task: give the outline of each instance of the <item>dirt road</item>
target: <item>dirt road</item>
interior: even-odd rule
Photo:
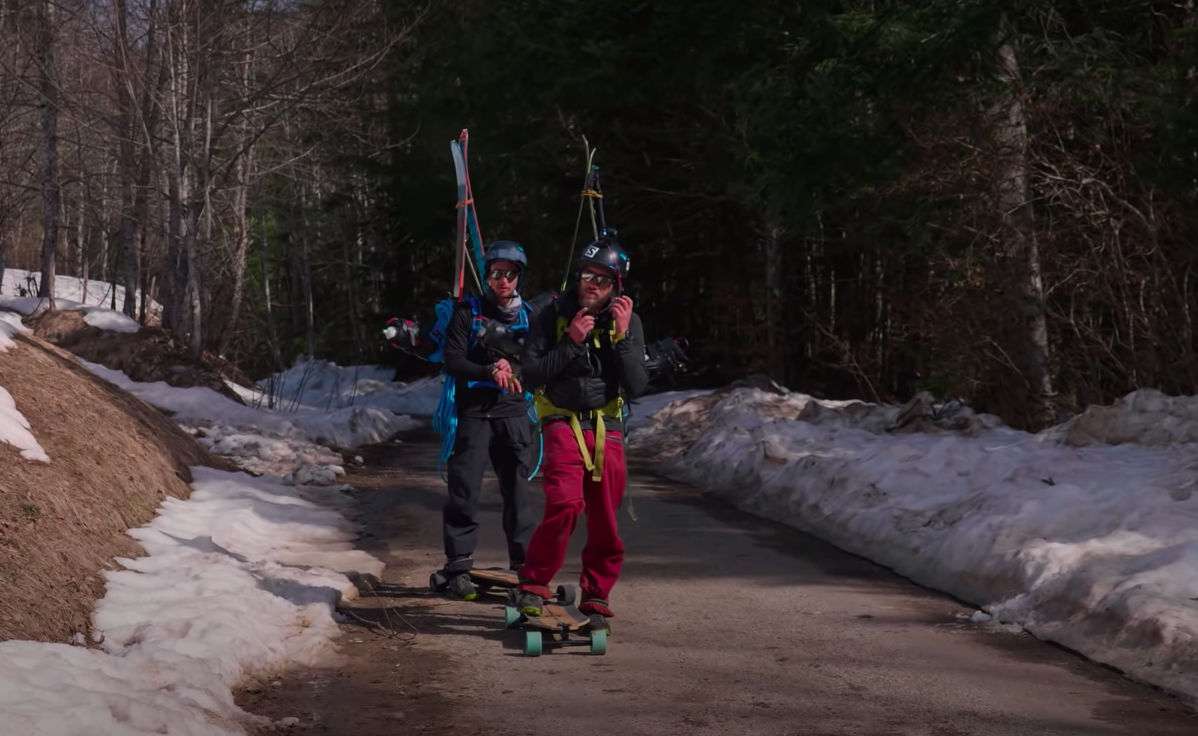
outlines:
[[[386,561],[389,569],[379,596],[358,601],[342,642],[347,660],[337,668],[299,674],[240,698],[247,709],[277,718],[297,716],[304,733],[367,736],[402,733],[666,735],[923,736],[1191,736],[1198,731],[1198,718],[1177,702],[1026,635],[980,628],[966,622],[969,609],[793,530],[746,515],[688,489],[653,478],[646,468],[632,468],[637,522],[621,519],[629,553],[623,578],[611,597],[617,614],[605,657],[567,648],[534,659],[522,656],[522,634],[503,630],[501,597],[470,603],[447,602],[427,591],[427,574],[441,564],[440,511],[445,491],[435,469],[436,438],[427,429],[364,452],[368,468],[352,473],[370,535],[362,545]],[[484,505],[484,542],[475,559],[479,565],[505,565],[498,496],[490,477]],[[576,583],[583,530],[581,525],[559,582]],[[387,635],[364,621],[381,622],[396,633]]]

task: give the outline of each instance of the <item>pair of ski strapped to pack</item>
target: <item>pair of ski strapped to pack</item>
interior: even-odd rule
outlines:
[[[464,302],[469,306],[472,316],[468,351],[476,344],[479,332],[485,325],[480,296],[465,294],[465,272],[469,270],[480,293],[484,291],[482,285],[485,281],[483,248],[467,163],[468,130],[463,130],[457,141],[450,141],[457,180],[457,226],[455,242],[455,275],[452,299],[444,299],[435,306],[436,321],[427,335],[434,348],[427,358],[430,362],[443,362],[445,333],[457,304]],[[456,382],[443,372],[444,377],[441,395],[433,419],[434,429],[442,436],[442,446],[438,458],[438,472],[443,481],[448,482],[445,473],[445,465],[452,454],[455,442],[458,419],[456,408]],[[524,302],[516,324],[508,326],[516,332],[527,332],[530,307]],[[529,409],[527,416],[534,425],[538,424],[531,392],[525,391],[524,396]],[[494,381],[469,381],[467,388],[479,386],[503,390]],[[543,442],[541,442],[540,453],[529,478],[535,477],[543,455]],[[473,260],[469,250],[473,245]]]
[[[436,322],[427,335],[435,347],[427,359],[432,362],[443,362],[444,336],[456,304],[465,301],[471,309],[472,321],[468,350],[474,346],[486,323],[479,296],[465,294],[465,271],[470,270],[480,294],[485,290],[484,255],[467,162],[468,130],[463,130],[458,140],[451,143],[457,181],[457,233],[455,241],[455,272],[453,298],[443,300],[435,306]],[[543,435],[540,418],[560,417],[568,422],[577,442],[585,466],[594,481],[601,481],[605,452],[606,428],[604,416],[617,420],[625,434],[628,410],[622,395],[602,408],[585,413],[595,420],[595,450],[593,459],[587,448],[578,412],[554,407],[541,389],[536,392],[523,391],[529,409],[526,417],[538,428],[539,458],[529,477],[534,478],[543,459]],[[589,203],[593,234],[596,241],[602,236],[614,236],[616,231],[607,229],[603,209],[598,167],[593,163],[595,149],[591,149],[584,136],[587,169],[561,292],[567,288],[584,207]],[[456,382],[445,374],[441,395],[433,420],[434,429],[442,436],[442,447],[438,457],[438,473],[447,482],[444,467],[453,452],[458,420],[456,409]],[[516,324],[506,326],[514,333],[526,337],[532,308],[524,301]],[[556,326],[559,340],[569,324],[559,314]],[[468,387],[483,386],[501,390],[497,383],[487,382],[468,382]],[[631,519],[637,520],[630,496],[626,493]],[[594,346],[599,347],[599,330],[593,330],[591,336]],[[618,340],[612,325],[610,334],[613,344]],[[474,267],[468,269],[473,254]]]

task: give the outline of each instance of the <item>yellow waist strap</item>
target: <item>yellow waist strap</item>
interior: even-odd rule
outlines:
[[[592,471],[591,478],[596,481],[601,481],[604,459],[606,430],[604,416],[616,419],[621,418],[623,407],[623,398],[618,397],[607,405],[594,412],[595,422],[595,452],[593,461],[586,445],[578,413],[555,406],[540,392],[537,396],[537,415],[543,419],[557,415],[568,417],[586,469]]]

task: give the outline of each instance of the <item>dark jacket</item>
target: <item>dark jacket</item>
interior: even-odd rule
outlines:
[[[579,310],[576,288],[571,288],[553,303],[537,311],[530,319],[529,333],[526,342],[522,379],[524,387],[528,389],[544,386],[545,397],[555,406],[577,412],[599,409],[614,400],[622,388],[625,399],[635,398],[643,394],[650,382],[645,363],[645,347],[641,322],[635,311],[631,317],[628,335],[613,345],[610,332],[613,317],[609,309],[596,317],[595,330],[598,334],[599,346],[595,347],[592,337],[577,346],[564,331],[559,340],[557,333],[558,315],[565,317],[567,324]]]
[[[523,416],[529,411],[524,395],[504,393],[494,385],[468,388],[468,382],[480,381],[494,384],[491,368],[495,361],[484,348],[476,344],[472,346],[473,318],[469,304],[464,301],[456,303],[446,330],[443,363],[446,373],[455,380],[457,412],[459,417],[508,418]],[[479,299],[483,317],[510,324],[516,320],[505,317],[489,294]]]

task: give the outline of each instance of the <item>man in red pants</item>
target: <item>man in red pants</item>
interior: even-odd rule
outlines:
[[[617,513],[624,495],[627,477],[623,443],[624,401],[642,395],[649,383],[642,326],[630,299],[622,293],[629,266],[627,254],[607,236],[585,247],[577,264],[579,281],[554,302],[531,317],[521,377],[526,387],[537,387],[537,406],[544,441],[542,469],[545,508],[542,522],[530,539],[512,604],[527,615],[540,615],[544,599],[553,595],[548,586],[564,562],[568,543],[581,513],[586,513],[587,541],[582,556],[580,610],[591,618],[592,629],[611,631],[607,618],[614,616],[607,599],[624,563],[624,547],[618,533]]]

